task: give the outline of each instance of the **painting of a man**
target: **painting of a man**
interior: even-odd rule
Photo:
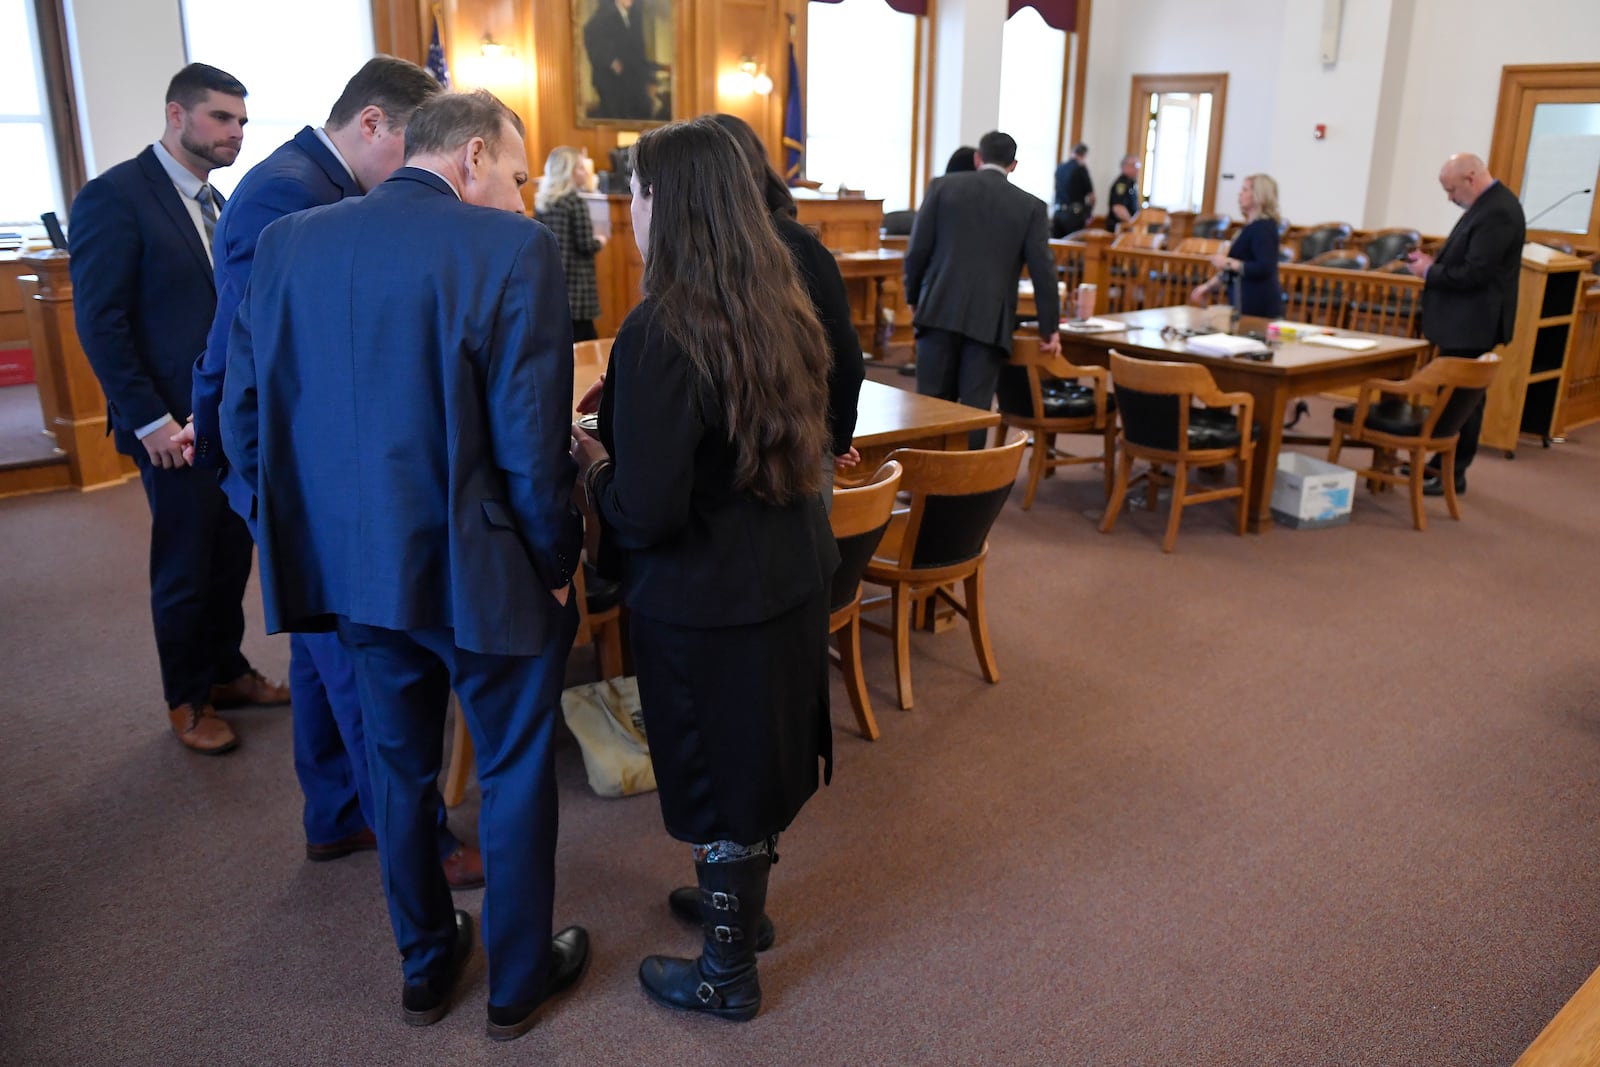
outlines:
[[[588,85],[579,70],[579,121],[662,122],[671,118],[670,92],[665,75],[670,71],[670,64],[658,60],[671,58],[671,32],[670,13],[664,17],[651,8],[657,4],[668,8],[670,0],[574,0],[575,25],[581,24],[583,52],[587,60]]]

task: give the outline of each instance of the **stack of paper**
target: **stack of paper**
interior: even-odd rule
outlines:
[[[1260,342],[1250,338],[1218,333],[1193,336],[1187,340],[1187,346],[1190,351],[1200,354],[1228,357],[1266,352],[1271,351]]]
[[[1353,351],[1365,351],[1376,347],[1377,341],[1369,339],[1346,337],[1337,337],[1330,334],[1318,334],[1300,339],[1303,343],[1331,347]]]
[[[1066,320],[1061,323],[1061,327],[1066,330],[1076,332],[1099,332],[1124,331],[1130,328],[1126,322],[1104,318],[1090,318],[1082,320]]]

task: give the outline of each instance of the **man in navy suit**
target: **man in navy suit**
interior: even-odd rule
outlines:
[[[1440,356],[1475,359],[1513,338],[1526,224],[1519,199],[1493,176],[1478,156],[1464,153],[1450,156],[1442,167],[1438,180],[1450,201],[1465,211],[1435,257],[1413,251],[1406,259],[1407,270],[1426,281],[1422,295],[1421,322],[1423,336],[1437,346]],[[1455,462],[1455,492],[1466,493],[1466,470],[1476,455],[1485,402],[1481,399],[1460,429]],[[1425,495],[1444,495],[1437,456],[1433,457],[1424,484]]]
[[[190,369],[204,345],[215,307],[210,244],[222,200],[207,182],[212,169],[231,165],[239,154],[246,117],[245,86],[218,68],[192,63],[171,79],[166,98],[166,127],[159,142],[86,184],[72,205],[70,250],[77,332],[108,401],[108,417],[118,450],[135,459],[152,513],[150,565],[152,613],[169,722],[178,739],[193,751],[218,755],[237,746],[237,736],[214,708],[288,702],[288,691],[256,673],[239,650],[245,628],[241,602],[251,567],[252,543],[245,523],[230,510],[212,475],[191,469],[174,437],[190,413]]]
[[[245,175],[219,218],[213,239],[217,308],[206,349],[194,367],[193,422],[177,436],[193,466],[221,472],[223,489],[237,514],[252,521],[255,492],[227,467],[216,431],[230,328],[251,269],[260,232],[279,217],[362,193],[387,178],[402,163],[405,127],[416,107],[441,88],[430,73],[404,60],[381,55],[367,62],[348,83],[331,110],[325,129],[306,127]],[[334,633],[292,635],[289,684],[293,708],[295,770],[305,799],[303,812],[307,858],[322,862],[376,847],[373,808],[353,667]],[[474,848],[461,845],[448,829],[442,800],[438,806],[439,853],[452,889],[468,889],[482,885],[481,859]]]
[[[372,780],[383,882],[404,970],[403,1018],[416,1026],[440,1020],[474,943],[470,916],[453,908],[435,849],[435,794],[448,692],[454,687],[473,738],[483,795],[479,837],[485,860],[484,939],[489,959],[489,1034],[503,1040],[527,1032],[542,1001],[576,980],[588,953],[587,933],[575,926],[551,938],[556,814],[552,756],[555,709],[577,617],[568,584],[580,550],[579,522],[569,500],[576,470],[569,456],[572,395],[571,328],[559,251],[551,232],[522,215],[527,162],[520,120],[492,95],[443,93],[418,108],[406,131],[406,165],[366,196],[288,216],[265,228],[231,334],[221,413],[221,445],[238,473],[255,490],[263,598],[269,630],[337,629],[354,660]]]

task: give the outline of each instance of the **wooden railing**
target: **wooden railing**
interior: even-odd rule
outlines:
[[[1555,428],[1558,435],[1565,434],[1569,429],[1600,420],[1600,277],[1586,276],[1586,285],[1579,304],[1574,340],[1567,375],[1567,388],[1560,410],[1560,424]]]
[[[1144,251],[1111,247],[1111,234],[1091,232],[1070,239],[1051,241],[1052,251],[1070,296],[1082,282],[1096,285],[1096,312],[1120,313],[1187,303],[1192,290],[1216,274],[1207,257],[1160,251]],[[1400,337],[1419,338],[1422,281],[1408,274],[1283,264],[1278,270],[1286,297],[1285,318],[1293,321]]]

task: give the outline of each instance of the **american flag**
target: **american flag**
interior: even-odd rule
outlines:
[[[443,88],[448,90],[451,86],[449,71],[441,41],[437,9],[435,9],[432,19],[432,35],[427,54],[425,66],[429,73],[433,75]]]

